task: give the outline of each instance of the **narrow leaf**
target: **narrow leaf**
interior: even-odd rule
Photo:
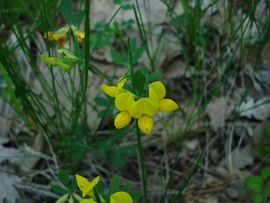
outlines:
[[[119,53],[112,49],[110,50],[110,54],[114,62],[120,65],[125,65],[125,63],[123,59],[119,54]]]
[[[51,189],[56,193],[64,195],[65,194],[69,192],[69,191],[58,186],[52,185],[51,184]]]
[[[80,11],[76,16],[73,21],[73,24],[78,24],[84,19],[85,15],[85,10],[80,10]]]
[[[62,0],[60,6],[59,5],[59,10],[65,19],[71,24],[72,24],[72,4],[71,0]]]
[[[120,185],[120,180],[118,175],[117,175],[113,177],[110,182],[109,191],[109,196],[110,196],[116,192],[118,191],[119,183]]]
[[[59,170],[58,174],[58,178],[61,183],[67,188],[69,188],[70,184],[69,183],[69,177],[68,173],[64,170]]]
[[[138,49],[138,51],[137,51],[132,59],[132,64],[135,64],[142,56],[144,52],[144,47],[140,47],[142,48]]]
[[[140,70],[139,70],[135,72],[132,78],[133,89],[134,89],[136,95],[141,96],[145,85],[146,79],[146,77],[144,73]]]

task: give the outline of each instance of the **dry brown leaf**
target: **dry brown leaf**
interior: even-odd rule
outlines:
[[[224,127],[226,118],[231,115],[232,111],[234,110],[235,106],[233,101],[227,97],[222,97],[218,98],[214,98],[207,106],[206,111],[211,121],[211,126],[215,129],[213,130],[217,131],[219,127]]]

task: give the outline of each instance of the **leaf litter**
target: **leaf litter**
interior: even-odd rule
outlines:
[[[176,143],[182,142],[184,148],[179,154],[171,186],[168,193],[169,199],[178,193],[177,189],[181,187],[184,181],[188,176],[200,152],[204,146],[208,146],[204,161],[200,165],[202,172],[198,171],[191,180],[182,197],[182,202],[220,202],[247,201],[243,182],[246,172],[253,173],[258,171],[250,171],[258,162],[252,153],[252,145],[257,135],[262,133],[261,123],[267,121],[270,111],[269,98],[265,91],[267,87],[269,57],[263,57],[263,67],[256,71],[251,61],[247,60],[245,68],[235,72],[224,86],[222,91],[209,102],[204,110],[200,111],[201,107],[191,99],[192,86],[191,80],[195,75],[203,83],[207,82],[209,87],[214,86],[219,78],[213,77],[210,82],[205,80],[208,70],[206,69],[197,74],[194,64],[189,65],[187,70],[182,52],[173,41],[177,40],[176,36],[166,32],[163,26],[164,18],[154,16],[166,13],[166,6],[160,1],[151,1],[152,25],[153,31],[158,33],[165,32],[164,37],[173,40],[164,46],[164,50],[158,57],[159,61],[156,65],[157,70],[167,73],[168,93],[178,98],[180,109],[174,117],[161,115],[156,121],[163,120],[155,126],[153,135],[142,137],[145,149],[145,162],[148,169],[150,196],[151,202],[158,202],[161,189],[160,179],[164,181],[168,180],[168,174],[174,165],[172,161],[180,147]],[[129,160],[127,166],[122,169],[118,169],[107,163],[100,163],[104,159],[94,152],[88,152],[82,163],[81,175],[104,174],[110,178],[115,174],[122,175],[124,183],[131,183],[134,191],[139,191],[138,160],[134,156]],[[8,148],[3,146],[8,140],[9,133],[5,130],[4,137],[0,139],[1,163],[1,170],[16,173],[15,168],[18,167],[30,173],[39,159],[32,160],[30,164],[25,164],[24,153],[19,149],[23,149],[30,154],[36,154],[48,161],[50,158],[43,156],[41,146],[37,152],[26,145],[22,145],[18,148]],[[222,42],[227,31],[223,26],[226,19],[226,1],[218,1],[211,12],[203,16],[202,23],[218,31],[212,45],[214,49],[206,53],[206,60],[210,67],[218,57],[219,48],[226,43],[226,39]],[[98,22],[107,23],[118,7],[108,0],[92,1],[94,10],[91,17],[91,26]],[[5,191],[0,191],[0,201],[7,200],[14,202],[20,195],[14,186],[23,181],[19,176],[0,171],[0,179],[6,183]],[[109,56],[109,49],[98,52],[93,55],[93,63],[112,76],[114,66]],[[90,72],[87,99],[102,95],[101,91],[97,91],[104,80]],[[225,73],[227,64],[237,44],[237,38],[229,46],[220,63],[220,72]],[[66,97],[61,94],[62,86],[66,82],[60,77],[59,70],[55,68],[54,73],[59,83],[57,90],[62,103],[68,103]],[[99,123],[94,110],[89,108],[87,111],[89,126],[94,128]],[[236,98],[243,98],[242,89],[248,86],[248,78],[253,79],[253,72],[257,72],[248,93],[248,97],[240,103]],[[235,30],[242,17],[245,17],[246,12],[238,10],[232,18],[235,23]],[[123,140],[124,144],[136,145],[136,137],[130,132]],[[31,73],[27,73],[36,93],[41,94],[42,90],[35,78],[31,79]],[[131,12],[123,11],[123,14],[117,15],[117,21],[135,18]],[[265,5],[262,0],[255,12],[255,17],[264,21],[260,14],[260,10],[265,10]],[[51,80],[47,67],[40,63],[40,68],[47,81]],[[150,49],[151,54],[154,54],[160,39],[153,36],[153,43]],[[183,13],[183,9],[179,0],[173,7],[179,16]],[[258,34],[258,30],[252,25],[245,36]],[[149,66],[149,62],[145,54],[139,63]],[[41,35],[37,36],[40,46],[45,48],[44,41]],[[116,74],[121,77],[126,71],[119,67]],[[240,51],[232,64],[237,66],[240,56]],[[47,106],[50,116],[54,116],[54,110]],[[177,89],[182,79],[184,85],[182,90]],[[101,129],[100,134],[108,134],[108,129]],[[211,1],[204,1],[202,6],[207,7]],[[147,19],[146,12],[142,11],[143,20]],[[248,57],[256,59],[256,52]],[[208,20],[210,16],[213,20],[210,25]],[[134,32],[132,36],[139,37],[138,33]],[[252,39],[250,43],[255,44],[256,40]],[[217,76],[221,73],[215,72],[213,75]],[[235,116],[235,112],[239,112],[239,117]],[[54,166],[50,169],[54,170],[58,167]],[[10,131],[17,127],[11,126]],[[241,37],[241,32],[236,34]],[[141,44],[139,38],[137,44]],[[24,180],[26,187],[28,182]],[[48,187],[43,189],[49,191]],[[71,105],[65,108],[70,109]],[[190,4],[194,7],[194,2]],[[105,179],[103,184],[107,184]]]

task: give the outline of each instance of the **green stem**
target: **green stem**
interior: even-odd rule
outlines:
[[[140,130],[138,124],[138,120],[136,120],[137,137],[138,147],[140,162],[141,177],[143,185],[144,202],[147,203],[148,203],[147,194],[147,182],[146,180],[144,166],[143,161],[142,148],[141,137]]]

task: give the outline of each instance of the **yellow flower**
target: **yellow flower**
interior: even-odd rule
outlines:
[[[85,38],[85,33],[84,32],[76,31],[75,31],[74,35],[76,36],[79,42],[82,42]]]
[[[93,198],[95,199],[94,188],[98,183],[100,179],[100,176],[98,176],[91,182],[90,182],[85,178],[79,175],[76,175],[76,178],[77,184],[79,188],[82,192],[82,196],[85,197],[87,195],[88,195]]]
[[[149,85],[149,96],[151,99],[153,101],[158,104],[158,110],[162,112],[171,112],[179,108],[178,106],[173,100],[169,99],[164,99],[165,95],[166,95],[166,91],[165,87],[162,82],[156,81],[158,82],[154,82],[150,84]],[[154,93],[156,93],[156,97],[155,95]]]
[[[57,42],[59,47],[63,47],[65,44],[67,40],[67,36],[65,35],[55,33],[49,32],[48,33],[48,40],[52,41],[56,41]],[[46,32],[44,35],[45,40],[47,37]]]
[[[133,203],[133,200],[129,194],[125,192],[119,191],[121,192],[117,192],[110,196],[110,203]]]
[[[111,97],[116,97],[120,94],[126,91],[124,89],[123,87],[127,79],[128,78],[122,77],[118,80],[117,85],[118,86],[109,86],[104,84],[102,85],[101,86],[103,92]]]
[[[68,26],[66,26],[54,32],[50,32],[50,31],[44,34],[44,38],[47,39],[47,34],[48,36],[48,40],[52,41],[56,41],[57,42],[59,47],[63,47],[67,40],[67,32],[68,34],[70,27]]]

